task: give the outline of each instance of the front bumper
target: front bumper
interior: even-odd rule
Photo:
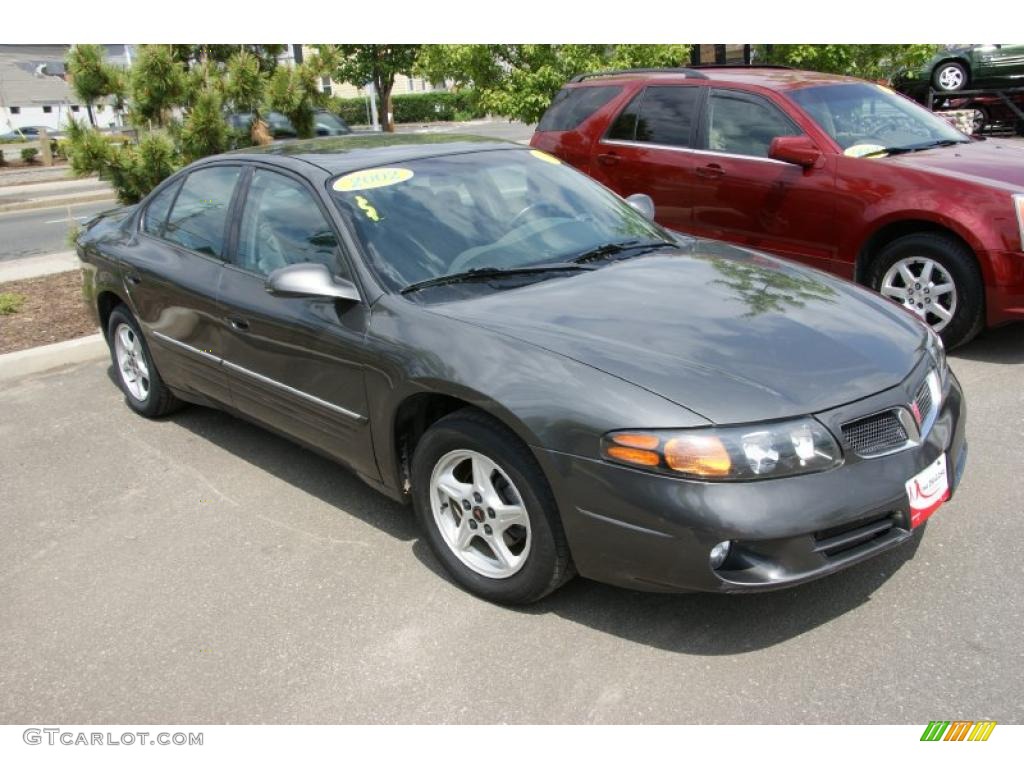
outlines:
[[[585,577],[617,585],[652,591],[744,592],[782,588],[817,579],[901,545],[913,536],[905,483],[945,452],[951,497],[959,483],[966,460],[965,418],[967,409],[959,383],[950,372],[946,382],[941,410],[922,444],[888,456],[864,460],[848,456],[842,467],[822,473],[754,482],[708,483],[657,475],[593,459],[543,451],[577,570]],[[870,412],[879,404],[900,401],[902,387],[818,416],[834,433],[838,424],[848,421],[854,409]],[[708,556],[715,543],[733,541],[733,551],[720,570],[711,569]]]
[[[994,326],[1017,320],[1024,320],[1024,251],[985,251],[978,255],[986,263],[991,277],[986,285],[986,293],[987,325]]]

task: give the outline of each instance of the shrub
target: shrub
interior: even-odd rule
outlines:
[[[486,112],[480,106],[476,93],[471,88],[453,92],[436,92],[394,95],[392,99],[392,105],[395,123],[403,123],[446,121],[462,121],[486,116]],[[365,97],[345,98],[334,97],[329,100],[328,108],[351,125],[367,125],[369,121]]]
[[[17,313],[26,301],[26,297],[24,295],[6,292],[0,293],[0,315],[9,315]]]
[[[180,135],[182,151],[187,162],[225,151],[229,145],[229,136],[228,127],[222,112],[222,102],[220,97],[213,89],[205,89],[199,93],[192,109],[183,124]]]
[[[36,162],[36,158],[39,153],[39,149],[32,147],[22,148],[20,152],[21,158],[26,164],[32,164]]]

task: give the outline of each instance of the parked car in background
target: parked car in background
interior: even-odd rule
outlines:
[[[648,193],[655,201],[658,222],[676,230],[764,249],[868,285],[922,318],[952,346],[966,342],[984,327],[1024,317],[1024,150],[1019,145],[992,140],[975,142],[932,113],[886,87],[852,78],[777,68],[716,68],[658,71],[628,71],[576,77],[557,95],[530,143],[561,158],[622,194]]]
[[[333,458],[394,499],[411,503],[431,550],[457,583],[486,599],[517,604],[540,599],[576,574],[643,590],[745,592],[790,586],[827,575],[905,543],[957,488],[967,457],[964,398],[936,335],[914,317],[849,282],[745,249],[675,235],[649,220],[650,199],[623,200],[550,155],[515,144],[471,137],[374,134],[276,144],[200,160],[165,181],[137,206],[91,221],[78,240],[86,301],[110,345],[114,372],[129,407],[145,417],[162,416],[185,400],[233,411]]]
[[[981,94],[966,96],[949,96],[936,100],[933,107],[938,115],[947,110],[968,110],[973,113],[972,130],[976,135],[985,131],[1002,129],[1013,130],[1019,135],[1024,136],[1024,120],[997,94]],[[1024,92],[1008,94],[1007,98],[1022,112],[1024,112]]]
[[[281,113],[272,111],[261,115],[261,119],[267,124],[269,132],[274,139],[296,138],[299,134],[289,119]],[[233,113],[228,116],[227,120],[230,127],[235,131],[248,132],[252,124],[253,117],[252,113]]]
[[[25,140],[28,141],[38,141],[41,131],[45,130],[50,139],[59,139],[64,137],[64,133],[57,129],[44,126],[24,126],[0,135],[0,142],[4,141],[8,142]]]
[[[342,118],[326,110],[317,110],[314,114],[314,132],[316,136],[333,136],[346,135],[352,133],[351,129]],[[298,132],[288,117],[278,112],[269,112],[261,117],[267,124],[272,137],[276,139],[289,139],[298,137]],[[228,124],[234,131],[248,131],[252,123],[252,115],[248,113],[236,113],[228,116]]]
[[[942,50],[917,70],[899,72],[894,78],[893,84],[899,90],[922,101],[930,86],[935,91],[952,92],[971,89],[994,88],[1008,88],[1024,86],[1024,44],[988,44],[955,46]]]
[[[326,110],[317,110],[314,115],[314,131],[316,136],[321,137],[346,135],[352,133],[351,129],[348,125],[342,118],[335,114]]]

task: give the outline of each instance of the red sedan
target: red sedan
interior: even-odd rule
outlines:
[[[922,317],[951,347],[966,342],[984,327],[1024,318],[1024,147],[1014,142],[971,139],[910,100],[882,86],[851,78],[778,68],[722,67],[601,73],[576,77],[553,100],[530,144],[564,159],[624,196],[644,192],[654,199],[657,221],[678,231],[750,246],[799,261],[868,285]]]

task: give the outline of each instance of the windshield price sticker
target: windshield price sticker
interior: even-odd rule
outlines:
[[[849,157],[859,158],[868,155],[876,154],[885,152],[886,147],[876,144],[856,144],[845,149],[843,154]]]
[[[410,169],[395,167],[378,167],[349,173],[337,179],[333,184],[333,190],[341,192],[348,192],[365,190],[389,186],[407,181],[414,176],[414,172]]]

